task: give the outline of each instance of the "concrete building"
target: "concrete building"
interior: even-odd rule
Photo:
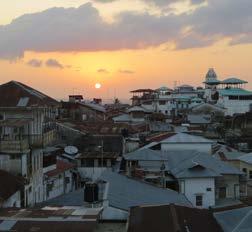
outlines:
[[[79,154],[76,158],[78,166],[78,171],[83,179],[89,179],[94,181],[98,179],[102,174],[104,171],[109,170],[111,171],[115,166],[117,162],[118,157],[119,157],[118,153],[112,152],[104,152],[98,151],[100,152],[96,152],[92,151],[94,152],[83,152]]]
[[[225,115],[229,115],[231,116],[235,114],[250,112],[252,108],[252,92],[244,89],[238,88],[228,88],[224,89],[218,90],[219,96],[217,103],[217,104],[226,109],[225,114]]]
[[[0,168],[13,174],[22,176],[26,179],[22,204],[22,206],[28,206],[43,201],[43,153],[42,149],[56,140],[56,132],[54,120],[55,120],[58,114],[58,102],[42,93],[30,87],[16,81],[12,81],[0,86],[0,154]]]
[[[236,199],[240,197],[239,178],[242,174],[238,169],[212,157],[212,156],[206,153],[192,150],[176,150],[160,151],[148,149],[143,149],[124,155],[124,159],[126,160],[126,174],[152,183],[160,187],[173,189],[174,190],[185,195],[186,197],[195,207],[206,208],[217,205],[224,199]]]
[[[59,196],[65,194],[66,194],[74,190],[75,190],[75,180],[73,174],[73,173],[75,166],[72,164],[62,160],[58,159],[57,160],[55,165],[51,165],[43,169],[44,173],[44,199],[45,201]]]
[[[161,141],[160,142],[162,151],[167,151],[171,150],[175,151],[184,150],[194,150],[196,149],[201,152],[205,152],[209,154],[213,153],[212,152],[212,147],[216,142],[213,140],[207,139],[201,136],[189,135],[191,134],[183,133],[176,133]]]

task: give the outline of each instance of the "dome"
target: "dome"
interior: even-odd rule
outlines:
[[[217,79],[217,75],[213,68],[209,68],[208,73],[207,71],[206,78],[209,79]]]
[[[205,82],[202,82],[208,85],[217,85],[221,83],[217,78],[217,75],[213,68],[209,68],[209,69],[206,75],[206,79]]]

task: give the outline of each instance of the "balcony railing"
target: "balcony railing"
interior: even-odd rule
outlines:
[[[5,139],[0,140],[0,152],[13,153],[24,153],[28,151],[29,151],[29,144],[28,139],[23,138],[19,139],[9,139],[5,138]]]
[[[30,148],[36,148],[45,147],[52,144],[57,138],[57,133],[56,129],[54,129],[50,130],[44,131],[44,133],[39,135],[30,135],[10,136],[2,136],[0,139],[0,152],[13,153],[23,153],[29,151]]]

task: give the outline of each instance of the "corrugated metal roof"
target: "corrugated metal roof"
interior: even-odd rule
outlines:
[[[175,203],[181,205],[187,206],[191,206],[191,203],[186,199],[184,195],[178,193],[172,190],[159,188],[149,184],[134,180],[123,175],[110,171],[106,171],[102,174],[101,179],[109,183],[108,198],[109,204],[110,206],[124,210],[129,210],[130,207],[141,205],[151,205],[164,204]]]
[[[105,107],[102,105],[90,102],[81,102],[78,104],[80,104],[87,107],[92,108],[92,109],[100,112],[105,113],[106,111]]]
[[[238,158],[238,159],[247,163],[252,164],[252,153],[248,153],[248,154],[243,155]]]
[[[252,224],[252,207],[245,207],[243,208],[225,211],[223,212],[214,213],[214,215],[218,222],[222,227],[224,231],[225,232],[251,232]]]
[[[0,107],[37,107],[54,106],[58,106],[58,102],[52,98],[34,89],[22,83],[15,81],[10,81],[10,82],[0,85]]]
[[[131,121],[131,117],[127,114],[123,114],[121,115],[120,115],[113,117],[113,121],[118,121],[118,122],[122,121],[123,122],[128,121],[126,122]]]
[[[196,115],[192,114],[188,114],[187,118],[190,123],[193,124],[210,124],[211,122],[211,115],[206,115],[202,114]]]
[[[163,143],[207,143],[211,144],[216,143],[212,140],[210,140],[205,138],[201,136],[189,135],[191,134],[183,133],[178,133],[160,142]]]
[[[177,178],[190,178],[215,177],[220,176],[224,174],[230,174],[239,175],[243,173],[233,166],[229,165],[224,162],[214,158],[208,154],[200,152],[194,150],[174,151],[159,151],[148,149],[144,149],[142,150],[138,150],[134,152],[124,155],[125,160],[154,161],[165,161],[166,170],[168,170]],[[197,167],[201,165],[201,168]]]
[[[1,223],[0,224],[0,231],[11,231],[12,227],[18,222],[14,220],[6,220]]]
[[[155,161],[159,161],[166,160],[166,158],[161,155],[163,154],[159,151],[157,151],[149,149],[139,149],[139,150],[123,155],[124,159],[127,160],[142,160]]]
[[[130,212],[130,216],[128,222],[128,232],[179,232],[223,232],[220,226],[210,211],[206,209],[200,209],[188,207],[173,205],[161,205],[159,206],[142,206],[131,208]]]

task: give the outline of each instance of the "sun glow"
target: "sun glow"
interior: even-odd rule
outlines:
[[[100,89],[101,88],[101,84],[100,83],[96,83],[95,86],[96,89]]]

